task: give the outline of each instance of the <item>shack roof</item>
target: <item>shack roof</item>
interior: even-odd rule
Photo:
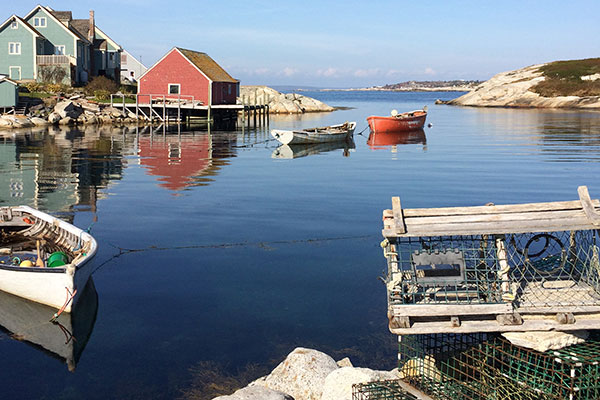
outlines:
[[[218,64],[209,56],[205,53],[176,47],[176,49],[194,65],[204,73],[208,78],[214,82],[227,82],[236,83],[240,81],[233,78]]]

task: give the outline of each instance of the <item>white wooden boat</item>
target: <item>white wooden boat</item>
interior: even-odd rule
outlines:
[[[81,292],[91,273],[91,260],[96,253],[97,243],[90,234],[66,222],[47,214],[26,206],[16,206],[12,207],[0,207],[0,290],[21,297],[59,309],[63,312],[71,312],[73,305],[77,303]]]
[[[356,126],[356,122],[344,122],[346,123],[335,125],[302,130],[272,130],[271,135],[283,144],[303,144],[320,143],[342,141],[348,140],[352,138]]]
[[[55,320],[50,320],[55,310],[54,308],[0,291],[0,329],[8,332],[11,338],[28,344],[36,348],[66,364],[69,371],[74,371],[77,364],[91,335],[96,320],[98,305],[98,295],[91,277],[83,289],[81,296],[71,313],[64,313]]]

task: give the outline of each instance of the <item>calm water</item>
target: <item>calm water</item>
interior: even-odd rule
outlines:
[[[588,185],[592,198],[600,198],[600,114],[592,112],[460,108],[434,105],[435,99],[456,97],[453,93],[397,93],[321,92],[308,94],[333,105],[353,108],[326,114],[271,117],[270,128],[307,127],[357,120],[357,133],[366,127],[366,116],[429,106],[431,128],[385,145],[363,133],[355,136],[355,148],[332,149],[291,159],[272,158],[278,147],[265,128],[210,133],[204,128],[170,132],[127,129],[45,130],[0,134],[0,205],[27,204],[60,216],[90,230],[100,244],[93,277],[98,299],[92,291],[85,311],[75,314],[76,370],[70,373],[64,360],[37,345],[15,339],[33,335],[46,320],[20,319],[18,333],[0,329],[2,399],[204,398],[209,392],[208,383],[219,382],[226,386],[256,378],[270,370],[296,346],[319,348],[337,358],[349,356],[355,365],[384,369],[393,368],[396,356],[395,338],[387,331],[385,286],[377,279],[386,267],[379,245],[382,209],[391,208],[391,196],[400,195],[404,207],[460,206],[577,199],[577,185]],[[31,306],[12,298],[0,297],[0,319],[26,315]],[[69,338],[57,327],[44,333],[62,344]]]

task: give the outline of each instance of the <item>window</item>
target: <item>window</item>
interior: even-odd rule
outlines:
[[[180,94],[180,84],[169,84],[168,89],[169,87],[169,94]]]
[[[228,95],[231,95],[232,91],[232,85],[228,85]]]
[[[65,51],[66,51],[65,45],[57,45],[59,46],[55,46],[54,54],[57,55],[65,55]]]
[[[113,62],[114,60],[114,54],[113,52],[109,52],[109,61]]]
[[[11,23],[11,29],[18,29],[18,24],[16,20],[13,20]]]
[[[34,27],[46,27],[46,17],[36,17],[33,19],[33,23]]]
[[[8,44],[9,46],[8,53],[12,55],[20,55],[21,53],[21,43],[19,42],[9,42]]]

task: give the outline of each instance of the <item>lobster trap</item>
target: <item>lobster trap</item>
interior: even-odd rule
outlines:
[[[383,249],[388,265],[386,277],[390,330],[396,334],[493,332],[510,331],[594,329],[600,327],[600,259],[599,255],[600,201],[591,201],[586,187],[579,187],[580,201],[574,201],[515,205],[426,209],[401,209],[399,198],[393,198],[393,209],[384,211]]]
[[[552,350],[541,352],[524,348],[514,345],[496,333],[478,333],[474,334],[436,334],[399,336],[399,371],[401,379],[421,390],[434,399],[447,400],[584,400],[600,398],[600,343],[596,338],[558,350]]]
[[[354,384],[352,388],[352,400],[418,400],[420,398],[406,391],[399,380],[386,380],[384,381],[378,381]]]

